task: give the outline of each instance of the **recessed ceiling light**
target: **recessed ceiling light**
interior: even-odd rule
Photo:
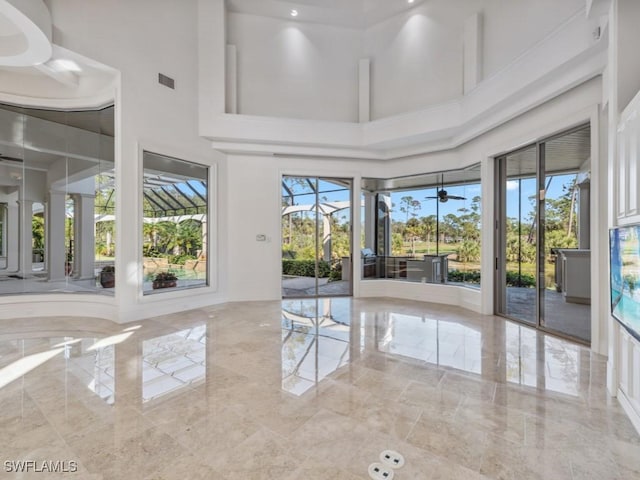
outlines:
[[[415,0],[408,0],[409,5],[410,4],[414,3]]]
[[[297,17],[298,15],[298,11],[294,9],[293,8],[290,12],[290,15],[293,17]]]

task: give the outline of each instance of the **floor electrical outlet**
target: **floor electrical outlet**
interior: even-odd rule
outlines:
[[[394,475],[394,471],[390,467],[385,465],[381,463],[372,463],[368,469],[369,476],[374,480],[389,480],[393,479]]]
[[[405,463],[405,459],[401,454],[395,451],[391,450],[384,450],[380,455],[380,459],[383,464],[390,467],[395,469],[403,467]]]

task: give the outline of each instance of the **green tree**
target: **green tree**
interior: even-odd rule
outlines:
[[[465,239],[459,246],[457,250],[457,260],[463,263],[472,262],[476,262],[480,260],[480,243],[473,239]]]
[[[422,228],[422,232],[425,238],[427,245],[427,253],[431,253],[429,251],[433,235],[434,237],[436,232],[437,226],[437,219],[435,215],[430,215],[421,218]]]
[[[405,196],[401,198],[400,203],[401,204],[400,209],[401,212],[405,213],[405,223],[408,222],[410,216],[412,217],[416,216],[416,212],[420,209],[421,205],[420,201],[415,199],[411,196]]]
[[[420,239],[423,235],[423,225],[420,221],[415,218],[412,218],[408,220],[405,231],[405,239],[410,242],[411,254],[413,256],[415,256],[415,245],[416,241]]]
[[[189,219],[183,221],[178,224],[176,232],[176,244],[179,250],[177,254],[184,254],[193,256],[197,256],[203,245],[202,238],[202,229],[200,221]]]
[[[44,217],[41,215],[34,215],[32,218],[32,245],[34,249],[45,249],[45,234]]]

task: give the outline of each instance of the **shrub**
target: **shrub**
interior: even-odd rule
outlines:
[[[447,280],[453,282],[475,283],[480,284],[480,271],[466,271],[452,270],[448,271]]]
[[[342,280],[342,263],[337,261],[331,269],[329,276],[329,282]]]
[[[305,260],[283,259],[282,262],[282,274],[287,275],[309,277],[315,277],[315,260]],[[321,278],[329,277],[331,269],[329,263],[321,260],[318,264],[319,276]]]
[[[513,271],[506,271],[506,286],[519,287],[535,288],[536,284],[536,280],[534,275],[528,274],[522,274],[518,275],[518,273]]]

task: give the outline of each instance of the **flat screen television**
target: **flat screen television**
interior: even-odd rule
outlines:
[[[611,310],[612,316],[622,324],[634,337],[640,341],[640,225],[616,227],[610,230],[610,286]]]

